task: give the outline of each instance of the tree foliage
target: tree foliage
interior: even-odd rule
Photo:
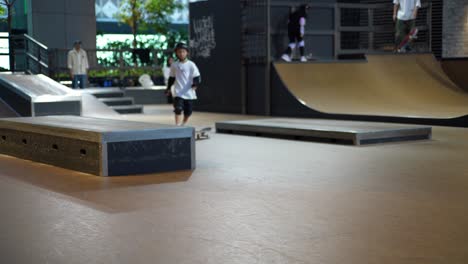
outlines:
[[[137,48],[137,40],[136,35],[143,29],[151,27],[158,33],[165,34],[168,29],[169,19],[174,12],[183,8],[183,3],[179,0],[122,0],[119,11],[116,15],[120,21],[130,26],[134,37],[133,42],[133,47]]]
[[[162,63],[164,63],[168,56],[172,56],[172,50],[176,43],[181,42],[188,42],[188,31],[179,31],[169,30],[165,35],[153,36],[154,37],[140,39],[136,48],[141,49],[157,50],[157,52],[151,54],[157,56],[158,66],[162,67]],[[98,48],[100,49],[107,50],[126,50],[128,51],[123,53],[123,57],[125,65],[140,66],[150,66],[141,64],[136,58],[130,49],[134,48],[131,41],[113,41],[108,43],[104,46]],[[107,66],[118,65],[120,60],[120,54],[113,52],[103,52],[98,58],[98,63],[103,66]]]
[[[9,36],[9,40],[8,38],[9,43],[9,47],[12,47],[12,40],[11,36],[12,24],[12,14],[13,6],[16,0],[1,0],[0,2],[0,6],[2,9],[3,14],[7,13],[7,25]],[[10,70],[14,70],[15,61],[14,50],[15,49],[10,49],[10,54],[9,58],[10,62]]]
[[[7,10],[11,8],[14,4],[16,0],[0,0],[0,15],[5,15],[7,14]]]

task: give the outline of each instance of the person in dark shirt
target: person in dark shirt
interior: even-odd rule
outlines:
[[[306,20],[307,16],[307,12],[311,7],[308,5],[301,5],[298,9],[289,15],[288,28],[289,45],[287,49],[281,58],[286,61],[290,62],[292,60],[291,56],[294,49],[299,45],[300,54],[301,58],[299,59],[303,62],[308,61],[304,55],[304,48],[305,46],[304,37]]]

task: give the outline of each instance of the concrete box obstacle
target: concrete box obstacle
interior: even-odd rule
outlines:
[[[223,133],[271,137],[300,140],[356,145],[360,145],[402,141],[431,139],[432,131],[432,127],[395,124],[364,122],[339,121],[333,120],[302,119],[273,118],[269,119],[216,122],[216,132]]]
[[[48,116],[42,117],[8,118],[0,119],[0,153],[7,155],[101,176],[112,176],[142,174],[195,169],[195,150],[194,129],[190,127],[181,127],[149,123],[71,116]]]

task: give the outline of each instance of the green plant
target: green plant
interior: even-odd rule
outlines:
[[[16,0],[1,0],[0,3],[0,14],[4,15],[6,11],[7,15],[7,27],[9,36],[10,36],[11,36],[12,24],[12,22],[13,6]],[[15,63],[14,59],[14,55],[10,54],[10,69],[13,69]],[[12,46],[12,42],[11,37],[8,38],[10,48]],[[14,52],[13,48],[11,52]]]
[[[144,36],[140,35],[137,48],[140,49],[149,49],[151,52],[151,61],[150,65],[145,65],[138,60],[132,51],[132,44],[130,40],[124,41],[118,41],[108,42],[106,45],[98,48],[105,50],[116,50],[114,51],[100,51],[97,55],[99,65],[106,67],[116,67],[120,65],[120,57],[122,56],[123,63],[125,66],[158,66],[162,67],[168,56],[172,56],[172,49],[176,43],[182,41],[187,42],[188,38],[187,30],[169,30],[164,35]],[[157,65],[153,63],[155,60],[154,56],[156,56]],[[121,52],[114,52],[116,51],[123,51]]]
[[[133,38],[132,47],[137,49],[137,35],[140,31],[141,28],[149,27],[153,27],[158,34],[167,31],[169,24],[168,18],[176,11],[183,8],[183,4],[177,0],[122,0],[119,11],[116,16],[122,22],[130,26],[132,30]]]

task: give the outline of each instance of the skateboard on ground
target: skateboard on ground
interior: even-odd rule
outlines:
[[[317,59],[318,58],[314,57],[312,53],[309,53],[309,54],[305,56],[308,61],[316,61]]]
[[[418,29],[415,27],[409,32],[398,46],[397,49],[398,52],[406,52],[409,47],[410,43],[412,43],[416,38],[417,40]]]
[[[213,129],[210,127],[204,127],[206,128],[196,129],[195,130],[195,139],[198,140],[209,139],[209,135],[208,132],[209,132]]]

